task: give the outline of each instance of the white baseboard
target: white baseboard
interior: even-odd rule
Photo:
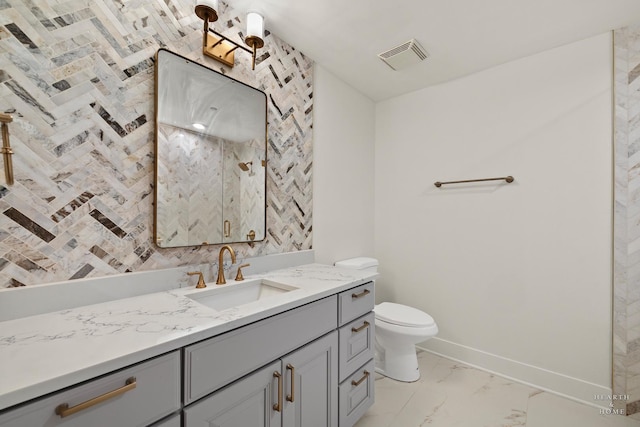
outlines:
[[[609,402],[594,398],[596,395],[605,396],[613,394],[611,388],[572,377],[556,372],[479,350],[435,337],[417,346],[417,348],[500,376],[544,391],[550,392],[581,403],[600,408],[608,406]]]

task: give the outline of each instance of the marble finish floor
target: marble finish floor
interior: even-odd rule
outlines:
[[[378,375],[375,382],[376,402],[354,427],[362,427],[507,427],[521,426],[532,427],[640,427],[640,421],[617,415],[601,415],[598,408],[586,405],[525,385],[425,352],[420,352],[418,356],[422,379],[414,383],[400,383]]]

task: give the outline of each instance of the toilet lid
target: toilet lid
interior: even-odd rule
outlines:
[[[423,327],[435,324],[434,320],[431,316],[424,312],[415,308],[399,304],[387,302],[384,302],[374,307],[375,317],[385,322],[401,326],[416,327]]]

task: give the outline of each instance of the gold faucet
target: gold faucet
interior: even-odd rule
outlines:
[[[223,257],[225,249],[229,251],[231,258],[232,264],[236,262],[236,256],[234,250],[230,246],[226,245],[221,248],[219,253],[218,268],[218,276],[215,284],[219,285],[226,284],[226,282],[224,274]]]
[[[193,271],[191,272],[187,272],[188,275],[199,275],[198,283],[197,283],[196,287],[197,289],[206,288],[206,285],[204,280],[203,273],[200,271]]]
[[[247,263],[239,266],[238,265],[237,273],[235,279],[235,281],[243,281],[244,279],[244,277],[241,269],[245,267],[249,267],[250,265],[251,264]]]

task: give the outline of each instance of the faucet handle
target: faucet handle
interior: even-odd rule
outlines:
[[[236,281],[240,281],[244,280],[244,277],[241,270],[242,268],[250,266],[250,265],[248,262],[247,264],[243,264],[239,266],[238,267],[237,273],[235,279]]]
[[[203,273],[200,271],[193,271],[191,272],[187,272],[188,275],[199,275],[198,284],[197,282],[196,289],[206,288],[206,285],[204,280]]]

